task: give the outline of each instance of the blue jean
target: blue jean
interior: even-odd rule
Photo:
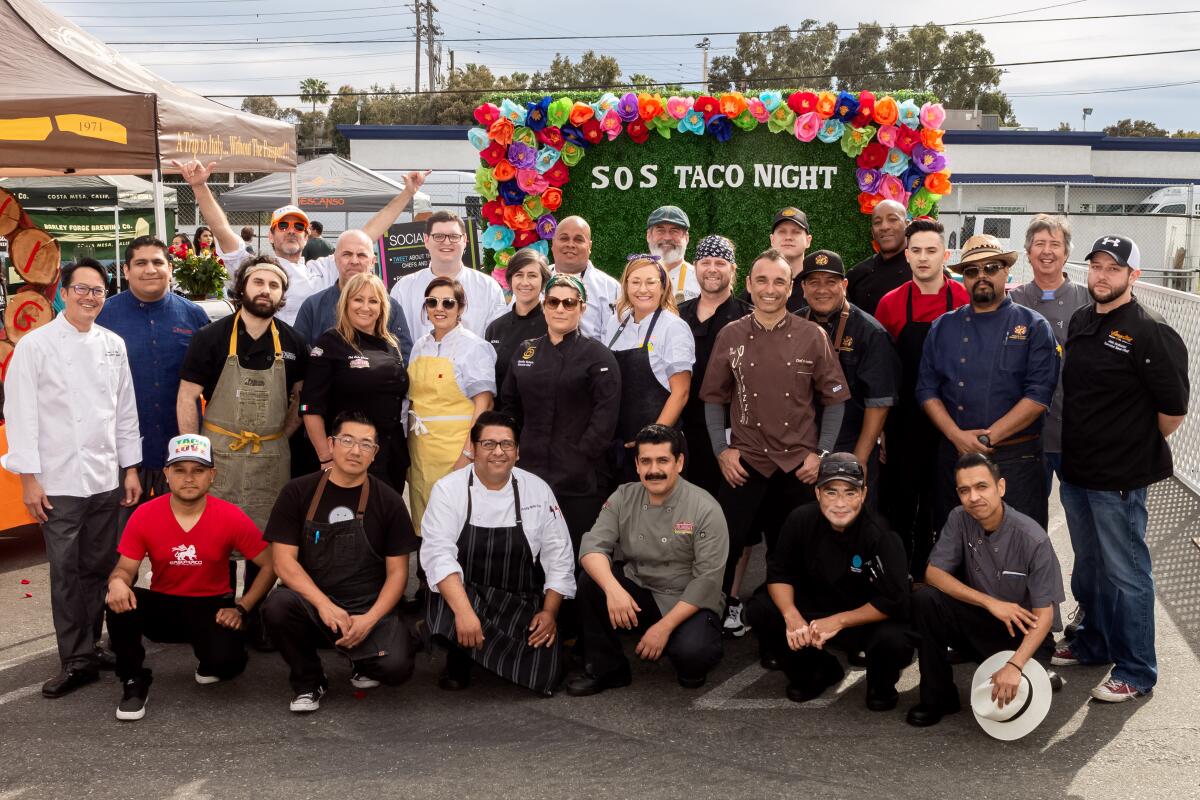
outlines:
[[[1154,617],[1155,594],[1150,555],[1145,539],[1147,523],[1146,488],[1124,491],[1098,491],[1085,489],[1064,481],[1061,485],[1061,499],[1065,511],[1075,559],[1071,582],[1072,593],[1084,611],[1084,618],[1070,646],[1082,664],[1114,663],[1112,676],[1144,692],[1152,689],[1157,680]]]
[[[1053,479],[1056,474],[1062,482],[1062,456],[1061,452],[1044,452],[1043,456],[1045,469],[1046,481],[1046,494],[1048,499],[1052,492]]]

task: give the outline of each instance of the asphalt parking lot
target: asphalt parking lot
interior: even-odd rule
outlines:
[[[801,706],[783,698],[784,676],[760,670],[753,636],[728,644],[724,659],[705,687],[691,692],[678,687],[667,665],[635,664],[633,686],[588,698],[540,698],[481,673],[468,691],[450,694],[436,688],[441,655],[421,654],[414,679],[402,687],[354,693],[347,664],[325,657],[333,689],[314,715],[291,714],[285,666],[276,654],[253,654],[247,673],[233,682],[201,687],[191,679],[195,662],[186,646],[150,647],[155,678],[145,720],[124,724],[113,719],[120,688],[112,675],[61,700],[43,700],[39,685],[56,671],[45,568],[35,536],[0,539],[0,724],[0,798],[348,798],[384,796],[422,798],[761,798],[765,797],[1192,798],[1200,795],[1200,552],[1191,542],[1200,518],[1200,500],[1171,481],[1151,491],[1151,538],[1159,598],[1157,625],[1160,683],[1152,698],[1115,706],[1091,703],[1087,691],[1106,676],[1102,668],[1069,668],[1046,721],[1026,739],[1006,745],[986,737],[966,710],[927,730],[906,726],[903,711],[916,702],[917,666],[903,674],[900,707],[880,715],[865,710],[863,672],[851,671],[838,691]],[[1070,570],[1071,553],[1059,510],[1050,529],[1064,569]],[[957,667],[960,689],[967,685],[973,666]]]

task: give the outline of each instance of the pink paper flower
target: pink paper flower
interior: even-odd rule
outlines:
[[[751,97],[746,99],[747,107],[752,117],[760,123],[765,123],[768,119],[770,113],[763,102],[758,97]]]
[[[822,126],[823,121],[817,112],[811,111],[796,117],[795,123],[795,137],[800,140],[806,142],[811,142],[816,137]]]
[[[666,109],[668,114],[675,120],[682,120],[691,109],[691,98],[684,98],[676,96],[672,96],[666,102]]]
[[[942,104],[925,102],[920,111],[920,122],[923,127],[929,129],[938,129],[942,127],[946,117],[946,113]]]

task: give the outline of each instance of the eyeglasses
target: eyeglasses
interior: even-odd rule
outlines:
[[[75,295],[82,298],[86,297],[90,294],[93,298],[100,299],[104,298],[107,290],[103,287],[92,287],[82,284],[74,284],[69,287]]]
[[[330,437],[333,441],[337,442],[349,450],[358,449],[368,454],[374,452],[378,449],[378,445],[373,442],[365,440],[357,440],[347,434],[342,436]]]
[[[453,243],[457,243],[463,239],[464,235],[460,233],[434,233],[429,235],[429,238],[436,243],[440,244],[448,242]]]
[[[446,310],[453,310],[458,304],[458,300],[454,298],[440,298],[441,307]],[[425,307],[432,310],[437,308],[439,304],[439,298],[431,297],[425,297]]]
[[[505,453],[510,453],[514,451],[516,447],[516,443],[513,439],[496,440],[486,439],[478,442],[477,446],[481,448],[486,452],[492,452],[498,448]]]
[[[562,298],[551,296],[544,299],[544,304],[547,309],[555,310],[561,306],[568,311],[573,310],[579,306],[582,301],[578,298]]]
[[[628,281],[628,286],[633,289],[648,288],[653,288],[661,285],[661,281],[656,278],[652,278],[648,279],[632,279]]]
[[[1007,269],[1005,264],[998,262],[992,262],[978,266],[969,266],[962,269],[961,273],[964,278],[975,279],[980,273],[981,269],[984,274],[990,277],[996,275],[1001,269]]]

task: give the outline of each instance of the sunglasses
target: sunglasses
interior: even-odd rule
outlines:
[[[440,298],[441,307],[445,310],[455,309],[458,304],[458,300],[454,298]],[[425,297],[425,307],[432,310],[437,308],[439,304],[439,298],[431,297]]]
[[[281,231],[286,231],[293,227],[296,232],[304,232],[308,227],[307,223],[300,221],[289,222],[285,220],[277,223],[276,226],[276,230]]]
[[[552,296],[545,298],[544,303],[545,307],[551,310],[558,309],[560,305],[568,311],[573,310],[579,306],[582,301],[578,298],[561,298]]]
[[[827,479],[836,476],[862,480],[864,476],[861,465],[851,462],[845,462],[831,463],[827,462],[822,464],[819,472],[821,479]]]
[[[985,264],[981,266],[969,266],[962,269],[961,273],[964,278],[973,279],[979,276],[981,270],[986,275],[990,277],[995,275],[1001,270],[1007,268],[1004,264],[996,262]]]

